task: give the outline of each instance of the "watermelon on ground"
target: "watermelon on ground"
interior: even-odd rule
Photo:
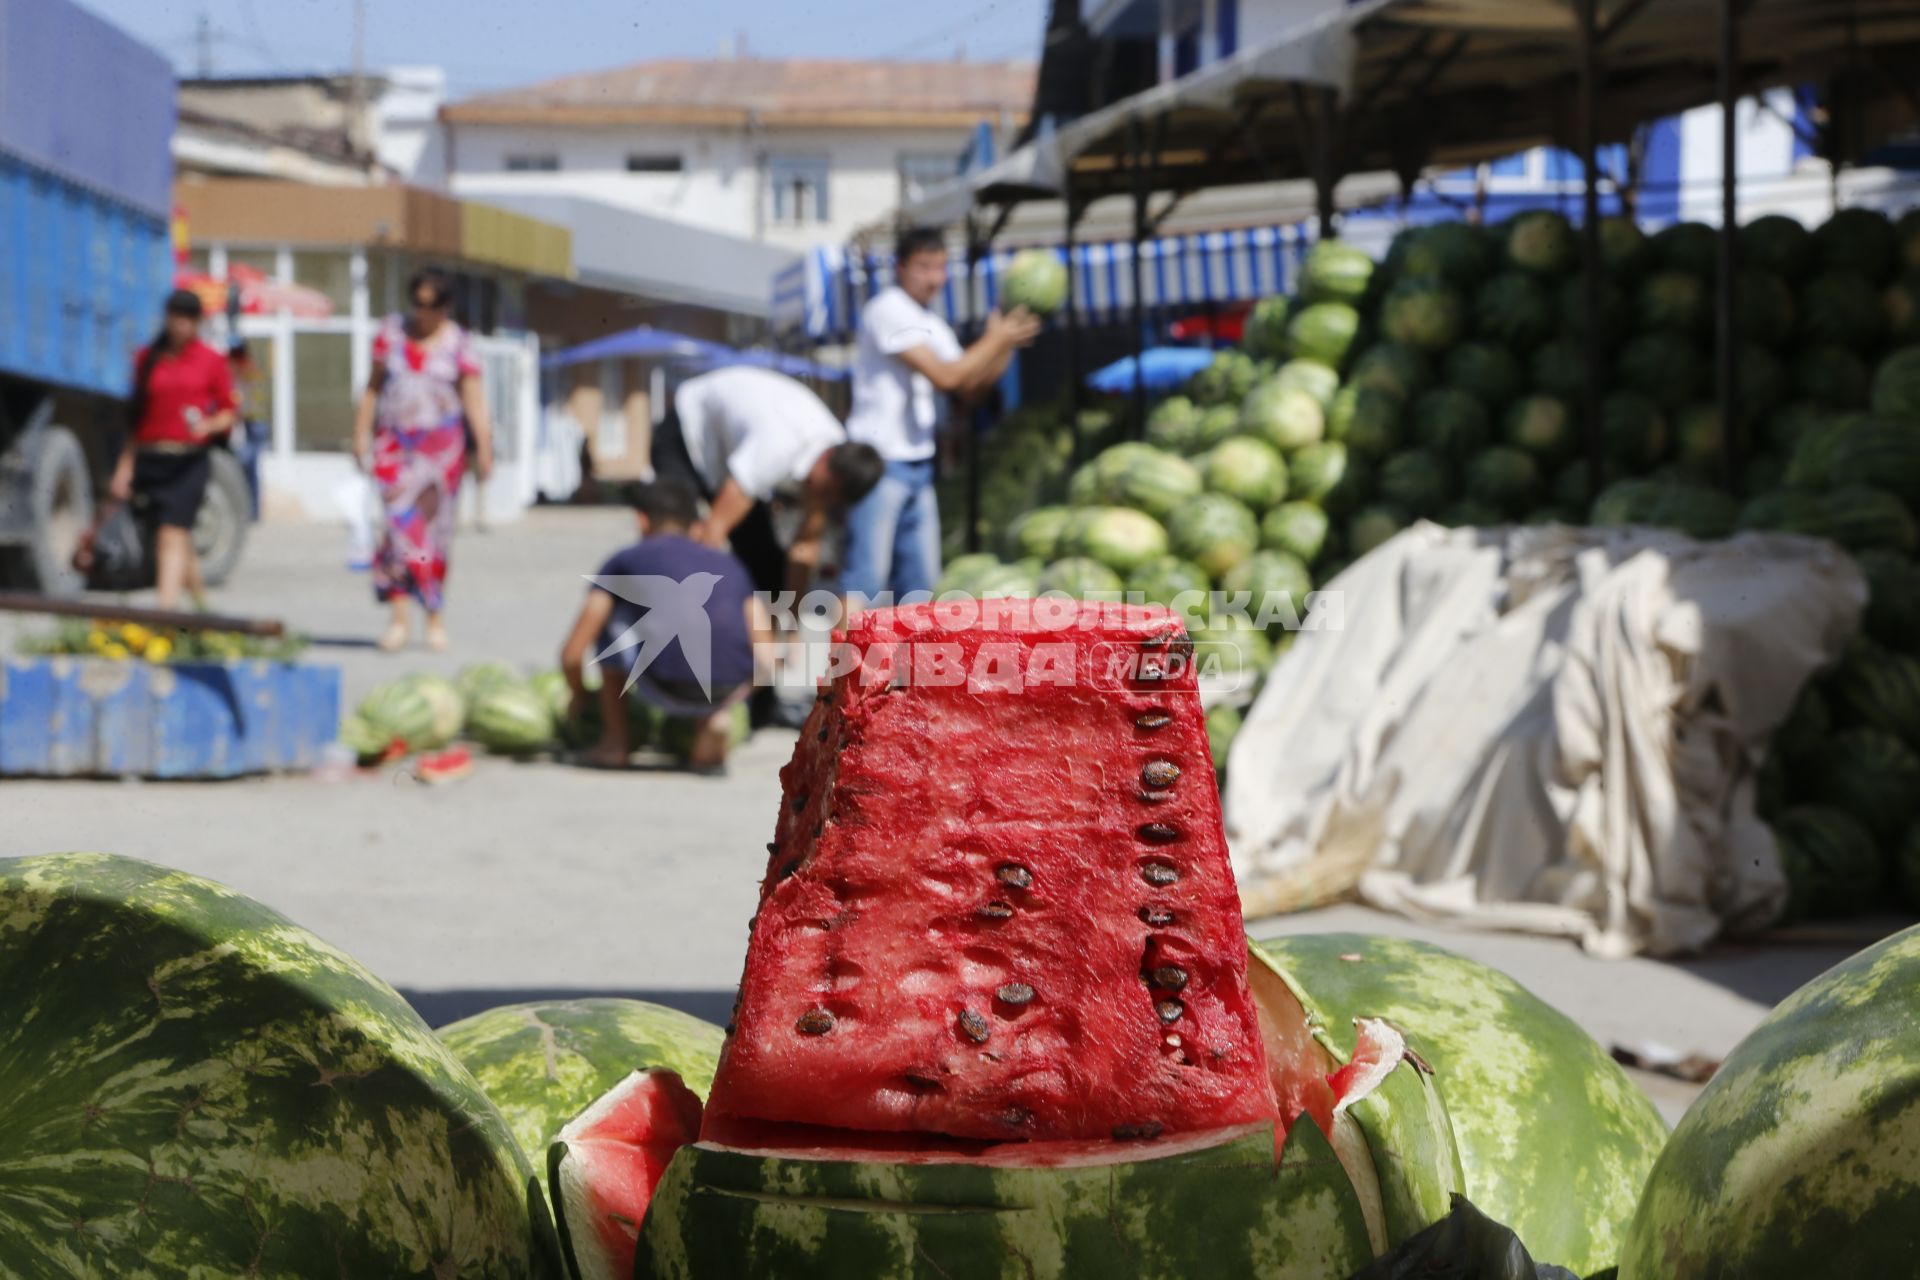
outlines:
[[[1871,389],[1871,405],[1873,412],[1912,426],[1920,427],[1920,346],[1900,348],[1885,359],[1874,373]]]
[[[1793,401],[1774,408],[1759,420],[1759,441],[1767,450],[1790,458],[1800,442],[1807,434],[1826,423],[1831,415],[1819,405],[1805,401]]]
[[[1415,517],[1408,509],[1387,503],[1377,503],[1361,509],[1349,521],[1347,527],[1347,551],[1355,558],[1363,556],[1391,539],[1407,527]],[[1330,579],[1334,576],[1330,570],[1326,576]]]
[[[492,752],[509,755],[523,755],[543,751],[553,745],[556,737],[555,719],[545,699],[524,684],[485,686],[471,699],[466,730],[469,737]]]
[[[1683,464],[1712,466],[1722,458],[1724,433],[1718,403],[1703,402],[1685,406],[1674,419],[1675,457]]]
[[[1884,279],[1894,264],[1896,241],[1894,227],[1886,215],[1878,210],[1858,206],[1839,209],[1811,235],[1816,262],[1824,269],[1854,271],[1870,280]]]
[[[1306,253],[1301,272],[1301,294],[1307,302],[1331,302],[1356,305],[1365,297],[1375,265],[1371,257],[1363,251],[1335,240],[1321,240]]]
[[[1708,284],[1702,277],[1685,271],[1659,271],[1640,281],[1635,297],[1634,320],[1636,328],[1641,331],[1658,330],[1680,335],[1687,338],[1699,338],[1711,331],[1713,320],[1713,302]]]
[[[1600,227],[1602,265],[1614,279],[1629,280],[1636,278],[1646,270],[1653,256],[1651,242],[1630,217],[1610,215],[1601,218]]]
[[[1468,462],[1463,474],[1464,490],[1468,498],[1485,505],[1494,512],[1510,516],[1517,515],[1529,507],[1534,499],[1540,482],[1539,470],[1533,456],[1524,451],[1506,446],[1495,446],[1483,451]],[[1501,522],[1496,519],[1475,523],[1495,524]]]
[[[1167,551],[1167,533],[1161,524],[1145,512],[1125,507],[1089,508],[1087,515],[1076,524],[1070,551],[1075,555],[1089,557],[1122,576]]]
[[[425,750],[435,750],[448,745],[458,738],[464,725],[466,712],[465,700],[454,681],[435,673],[421,672],[404,678],[427,700],[433,711],[431,723],[425,738],[410,744]]]
[[[1136,569],[1126,580],[1125,588],[1129,595],[1138,594],[1145,603],[1158,604],[1185,611],[1202,606],[1212,583],[1208,574],[1191,562],[1169,554],[1157,557]]]
[[[1350,305],[1337,302],[1320,302],[1308,306],[1292,315],[1288,325],[1289,350],[1295,358],[1313,361],[1338,369],[1345,363],[1360,328],[1360,314]]]
[[[1868,583],[1869,599],[1863,625],[1866,634],[1880,644],[1900,652],[1913,653],[1920,650],[1920,566],[1904,556],[1890,550],[1869,550],[1857,556],[1858,564]]]
[[[1666,334],[1650,333],[1632,339],[1621,349],[1615,364],[1615,375],[1618,388],[1637,393],[1650,400],[1663,411],[1674,412],[1711,391],[1712,371],[1692,345]]]
[[[1621,1250],[1619,1280],[1799,1280],[1811,1276],[1896,1276],[1912,1272],[1914,1204],[1920,1201],[1920,1168],[1912,1157],[1920,1120],[1912,994],[1920,985],[1920,928],[1910,928],[1854,955],[1786,998],[1735,1048],[1688,1110],[1654,1165]]]
[[[1514,267],[1545,275],[1560,275],[1572,270],[1579,260],[1579,246],[1573,228],[1565,215],[1549,210],[1532,210],[1515,215],[1506,225],[1506,257]]]
[[[1502,435],[1506,444],[1526,451],[1544,464],[1556,462],[1571,452],[1576,442],[1573,416],[1566,402],[1557,397],[1543,394],[1533,394],[1521,398],[1509,406],[1503,420]]]
[[[1880,295],[1871,279],[1853,270],[1829,270],[1820,271],[1804,284],[1798,300],[1798,337],[1802,346],[1834,344],[1859,351],[1870,351],[1882,339],[1886,320]]]
[[[1456,346],[1447,354],[1444,364],[1445,381],[1448,385],[1470,392],[1496,413],[1522,391],[1524,382],[1522,367],[1506,347],[1482,342],[1466,342]]]
[[[540,1162],[559,1130],[634,1070],[655,1067],[675,1071],[695,1093],[704,1094],[711,1082],[724,1034],[720,1028],[672,1008],[633,999],[594,997],[521,1003],[493,1008],[440,1028],[436,1034],[506,1118],[522,1150]]]
[[[1251,554],[1259,542],[1258,520],[1246,505],[1222,494],[1204,494],[1175,513],[1168,521],[1167,529],[1173,553],[1197,565],[1215,578],[1220,577]]]
[[[1788,371],[1767,349],[1754,342],[1742,341],[1736,351],[1736,375],[1743,421],[1752,421],[1786,399],[1790,391]]]
[[[1884,490],[1911,504],[1920,504],[1920,424],[1877,418],[1856,419],[1834,438],[1825,469],[1829,485],[1862,485]]]
[[[1224,494],[1244,503],[1256,512],[1266,511],[1288,497],[1290,469],[1277,450],[1263,440],[1246,436],[1227,439],[1200,459],[1200,468],[1207,491]]]
[[[1699,222],[1679,222],[1664,228],[1651,239],[1651,247],[1655,261],[1660,268],[1691,273],[1707,280],[1713,280],[1718,274],[1718,233],[1715,228]]]
[[[1255,388],[1241,406],[1241,428],[1248,435],[1260,438],[1285,454],[1322,439],[1325,433],[1325,411],[1314,396],[1296,386],[1286,386],[1270,379]]]
[[[0,1271],[18,1277],[309,1276],[448,1276],[518,1280],[555,1274],[558,1265],[534,1176],[499,1109],[399,994],[333,946],[235,890],[169,868],[97,853],[0,860],[0,1134],[0,1184]]]
[[[1294,387],[1310,394],[1324,407],[1330,405],[1340,388],[1341,381],[1338,371],[1316,360],[1296,359],[1285,362],[1274,374],[1274,381],[1283,386]]]
[[[1532,388],[1536,392],[1556,396],[1569,401],[1577,401],[1582,395],[1587,381],[1584,349],[1580,343],[1565,339],[1556,339],[1544,343],[1534,351],[1529,366]]]
[[[1357,387],[1350,385],[1341,390],[1334,400],[1327,419],[1327,438],[1345,444],[1354,454],[1376,460],[1386,457],[1400,445],[1402,436],[1403,401],[1391,393],[1372,386]]]
[[[981,575],[996,568],[1001,561],[991,553],[969,553],[947,560],[943,565],[941,574],[933,589],[936,596],[953,592],[977,593],[977,581]]]
[[[1060,537],[1073,515],[1070,508],[1054,506],[1037,508],[1021,515],[1008,527],[1005,538],[1007,555],[1016,559],[1035,558],[1044,561],[1058,557]]]
[[[1630,390],[1608,392],[1601,404],[1601,423],[1607,456],[1625,467],[1643,469],[1651,467],[1665,456],[1668,442],[1667,424],[1659,404],[1650,398]]]
[[[1809,763],[1805,792],[1810,801],[1849,813],[1880,840],[1892,840],[1920,814],[1920,756],[1894,735],[1871,727],[1854,727],[1834,733],[1816,759]]]
[[[1302,559],[1284,551],[1262,549],[1256,551],[1221,577],[1218,589],[1230,597],[1243,592],[1248,594],[1247,610],[1255,620],[1267,623],[1269,631],[1293,627],[1305,614],[1307,607],[1306,597],[1313,585],[1307,565]]]
[[[1287,355],[1287,326],[1293,308],[1291,299],[1284,296],[1275,296],[1261,299],[1248,314],[1243,331],[1243,343],[1245,351],[1257,358],[1278,359]]]
[[[1347,446],[1338,442],[1324,442],[1298,450],[1293,457],[1290,468],[1290,493],[1300,500],[1320,503],[1336,508],[1341,504],[1327,501],[1347,478],[1350,462]]]
[[[1260,369],[1252,357],[1240,350],[1229,349],[1217,352],[1209,365],[1189,379],[1188,390],[1194,404],[1205,407],[1226,403],[1237,404],[1260,379]]]
[[[1194,433],[1199,421],[1201,409],[1186,395],[1171,395],[1157,402],[1149,412],[1145,432],[1146,442],[1159,448],[1179,453],[1191,451]]]
[[[1533,274],[1517,269],[1495,275],[1479,286],[1473,297],[1473,331],[1485,341],[1497,343],[1515,352],[1529,351],[1552,335],[1555,320],[1553,298],[1547,287]]]
[[[1117,598],[1124,590],[1124,581],[1116,571],[1099,561],[1086,556],[1070,556],[1047,565],[1036,584],[1040,593],[1061,593],[1076,598],[1099,596]]]
[[[1466,323],[1466,307],[1459,293],[1435,278],[1410,277],[1396,282],[1383,298],[1380,314],[1381,331],[1391,341],[1428,352],[1446,350],[1460,337]]]
[[[1061,256],[1052,249],[1032,248],[1015,253],[1000,276],[1000,308],[1006,312],[1023,307],[1039,318],[1047,318],[1065,302],[1068,284],[1067,267]]]
[[[364,763],[378,760],[389,748],[393,740],[389,734],[373,725],[355,712],[343,717],[337,733],[337,741],[353,753],[359,761]]]
[[[1832,714],[1818,681],[1810,681],[1803,685],[1787,718],[1776,730],[1771,745],[1771,750],[1790,762],[1800,762],[1809,759],[1821,749],[1833,728]]]
[[[1191,442],[1187,452],[1190,456],[1203,453],[1239,432],[1241,424],[1241,404],[1212,406],[1202,412],[1193,430]]]
[[[1454,498],[1453,470],[1445,457],[1431,450],[1418,449],[1395,454],[1382,466],[1379,476],[1380,497],[1393,507],[1412,516],[1434,516]],[[1356,546],[1353,553],[1361,555],[1361,549]]]
[[[1411,229],[1396,240],[1397,254],[1390,254],[1389,261],[1403,276],[1437,278],[1465,288],[1476,284],[1495,268],[1498,256],[1497,245],[1483,228],[1460,221],[1448,221]]]
[[[1782,278],[1766,271],[1747,269],[1738,274],[1735,303],[1740,319],[1741,332],[1744,338],[1770,348],[1778,347],[1788,342],[1795,330],[1795,303],[1793,290]]]
[[[1753,220],[1739,229],[1740,251],[1744,260],[1751,266],[1774,274],[1791,284],[1800,281],[1811,267],[1813,260],[1812,234],[1798,221],[1784,215],[1772,214]]]
[[[1373,389],[1387,394],[1405,404],[1434,382],[1434,374],[1431,359],[1423,350],[1403,343],[1385,341],[1370,346],[1355,362],[1346,383],[1347,387],[1360,390]]]
[[[1486,403],[1473,393],[1457,387],[1439,387],[1422,394],[1412,407],[1412,435],[1422,447],[1437,452],[1455,462],[1462,462],[1489,444],[1491,437],[1491,417]]]
[[[1830,345],[1806,348],[1795,356],[1790,367],[1791,392],[1797,401],[1837,410],[1857,410],[1867,406],[1872,384],[1872,374],[1866,363],[1855,353],[1843,347]]]
[[[424,749],[435,734],[437,725],[436,706],[415,682],[403,678],[383,683],[370,690],[357,706],[357,714],[373,733],[389,744],[398,743],[410,749]]]
[[[1351,934],[1300,934],[1256,941],[1255,991],[1267,996],[1262,969],[1276,976],[1307,1013],[1313,1038],[1342,1062],[1358,1048],[1354,1019],[1382,1018],[1399,1030],[1431,1074],[1401,1075],[1351,1107],[1381,1166],[1405,1166],[1400,1178],[1382,1178],[1389,1225],[1431,1214],[1435,1205],[1419,1200],[1459,1177],[1458,1189],[1483,1211],[1512,1228],[1533,1256],[1554,1259],[1584,1276],[1614,1264],[1641,1187],[1666,1139],[1666,1126],[1644,1094],[1583,1029],[1505,974],[1424,942]],[[1419,1141],[1422,1114],[1443,1107],[1448,1117],[1453,1150]],[[1269,995],[1263,1009],[1281,1003]]]
[[[1630,296],[1611,279],[1602,278],[1599,291],[1598,330],[1603,346],[1610,348],[1618,344],[1629,330],[1633,319],[1633,304]],[[1587,326],[1586,274],[1579,272],[1565,279],[1558,288],[1556,302],[1558,331],[1563,337],[1583,342]]]
[[[513,685],[522,683],[522,678],[514,669],[504,663],[494,662],[482,662],[462,668],[455,677],[456,688],[469,704],[482,688],[499,685]]]
[[[1330,522],[1325,510],[1317,504],[1303,501],[1286,502],[1267,513],[1261,523],[1261,546],[1290,554],[1311,566],[1321,555],[1327,544]]]
[[[1879,729],[1898,737],[1909,746],[1920,750],[1920,658],[1889,650],[1868,639],[1856,637],[1825,682],[1828,701],[1839,723],[1849,726],[1864,726]]]

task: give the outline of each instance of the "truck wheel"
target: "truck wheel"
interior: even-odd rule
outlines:
[[[40,591],[51,596],[77,596],[86,586],[84,576],[72,568],[72,558],[82,535],[91,527],[95,513],[90,468],[78,438],[66,428],[52,424],[43,430],[27,485],[29,526],[24,559],[27,571]]]
[[[211,476],[193,531],[193,538],[204,581],[210,586],[220,585],[230,576],[238,562],[245,544],[251,504],[250,489],[244,467],[229,451],[217,448],[210,451]]]

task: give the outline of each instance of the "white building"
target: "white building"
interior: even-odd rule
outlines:
[[[1030,62],[875,62],[742,59],[664,60],[565,78],[450,104],[440,110],[446,164],[454,194],[515,205],[523,197],[568,197],[698,226],[707,230],[790,250],[843,240],[921,189],[954,175],[982,125],[1009,139],[1031,107],[1036,67]]]

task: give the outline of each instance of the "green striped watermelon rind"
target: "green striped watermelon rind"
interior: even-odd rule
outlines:
[[[0,860],[0,1185],[0,1269],[12,1275],[107,1276],[130,1280],[192,1275],[312,1275],[398,1276],[432,1274],[472,1280],[520,1280],[557,1274],[557,1250],[532,1171],[497,1109],[400,996],[346,955],[262,905],[212,882],[147,863],[97,853]]]
[[[976,1161],[859,1161],[723,1149],[703,1144],[681,1149],[656,1190],[641,1233],[635,1280],[794,1280],[806,1276],[858,1277],[862,1280],[1063,1280],[1107,1276],[1260,1276],[1264,1280],[1322,1280],[1349,1275],[1373,1256],[1360,1203],[1333,1148],[1314,1124],[1295,1125],[1276,1168],[1272,1127],[1258,1125],[1176,1148],[1145,1149],[1133,1160],[1030,1168]]]
[[[678,1010],[640,1000],[598,997],[522,1003],[492,1008],[439,1029],[437,1034],[506,1118],[521,1149],[532,1156],[546,1151],[560,1129],[636,1069],[660,1067],[675,1071],[692,1090],[703,1098],[711,1082],[725,1034],[720,1028]]]
[[[1619,1280],[1796,1279],[1808,1276],[1905,1276],[1914,1270],[1914,1224],[1920,1217],[1920,1044],[1913,1013],[1914,992],[1920,989],[1920,928],[1909,928],[1830,969],[1779,1004],[1731,1054],[1684,1116],[1651,1172],[1622,1250]]]
[[[1645,1096],[1586,1032],[1506,975],[1444,949],[1411,940],[1351,934],[1325,934],[1262,939],[1254,943],[1255,954],[1309,995],[1337,1049],[1350,1053],[1354,1017],[1377,1017],[1393,1023],[1433,1071],[1432,1081],[1451,1123],[1468,1197],[1486,1214],[1514,1228],[1532,1255],[1586,1275],[1612,1265],[1640,1189],[1666,1136],[1666,1126]]]

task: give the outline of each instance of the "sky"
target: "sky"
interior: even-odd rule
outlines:
[[[367,68],[427,63],[445,66],[454,97],[653,58],[714,56],[743,37],[749,53],[771,57],[872,57],[988,59],[1039,56],[1046,0],[960,0],[944,5],[894,0],[367,0]],[[213,70],[219,74],[348,69],[352,54],[352,0],[80,0],[83,5],[165,53],[185,75],[196,72],[200,43],[195,34],[203,14],[210,27]]]

